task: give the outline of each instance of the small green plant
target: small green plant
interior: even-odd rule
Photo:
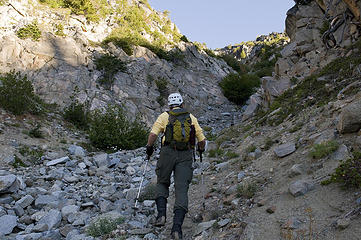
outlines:
[[[41,126],[40,124],[37,124],[37,126],[29,131],[28,135],[33,138],[44,138],[43,132],[40,130]]]
[[[258,189],[258,187],[256,183],[250,182],[245,182],[240,184],[239,184],[237,188],[237,197],[243,197],[248,198],[248,199],[253,197],[257,191]]]
[[[332,174],[330,178],[326,180],[321,182],[321,184],[325,185],[329,184],[333,182],[340,183],[342,186],[342,188],[361,188],[361,153],[359,152],[353,152],[353,158],[350,158],[341,162],[341,164],[336,168],[334,173]]]
[[[31,163],[35,165],[41,163],[41,157],[43,156],[44,152],[45,151],[37,148],[30,148],[29,146],[23,145],[18,150],[21,155],[27,158],[27,160]]]
[[[252,144],[253,145],[248,146],[245,151],[247,154],[252,152],[256,152],[254,151],[258,148],[256,146]]]
[[[22,167],[26,167],[26,165],[16,154],[14,157],[14,162],[12,164],[13,167],[16,168]]]
[[[272,138],[268,137],[265,139],[264,148],[265,152],[266,151],[270,149],[273,145],[274,144],[274,140]]]
[[[55,34],[58,36],[65,36],[64,32],[63,32],[64,30],[64,26],[60,23],[58,24],[56,24],[55,27],[56,29]]]
[[[24,113],[28,113],[39,114],[44,111],[44,103],[35,93],[31,81],[27,79],[27,76],[21,76],[19,72],[12,71],[0,77],[0,106],[16,115],[20,115]]]
[[[148,130],[143,122],[138,119],[131,121],[127,118],[123,109],[119,106],[113,106],[109,105],[104,113],[99,110],[94,111],[92,114],[89,129],[89,138],[94,147],[105,150],[109,150],[114,151],[121,149],[126,149],[131,150],[146,145]]]
[[[314,145],[312,151],[310,152],[310,156],[315,159],[320,159],[327,156],[332,153],[338,149],[339,145],[336,141],[332,140],[330,141],[329,141]]]
[[[156,99],[156,100],[159,104],[161,107],[165,105],[165,101],[163,96],[158,96]]]
[[[100,83],[106,85],[104,86],[110,87],[114,82],[114,77],[117,72],[122,71],[126,71],[126,64],[116,57],[109,54],[106,54],[95,60],[95,63],[97,70],[102,71],[104,77],[99,80]]]
[[[184,35],[179,39],[184,42],[189,42],[188,38]]]
[[[228,159],[238,158],[239,156],[239,154],[231,151],[228,151],[225,155],[227,158]]]
[[[322,26],[319,30],[319,32],[321,36],[327,31],[330,29],[330,25],[329,21],[325,20],[325,22],[324,20]]]
[[[125,53],[129,56],[131,56],[133,53],[132,43],[130,39],[118,37],[116,36],[109,36],[103,41],[103,45],[105,45],[111,42],[116,46],[122,48]]]
[[[116,219],[106,218],[101,218],[94,222],[90,224],[86,231],[87,234],[93,237],[104,237],[104,235],[106,235],[110,233],[118,227],[116,226],[124,222],[124,218],[120,218],[122,217]]]
[[[168,83],[167,79],[163,78],[157,78],[159,79],[155,80],[155,83],[157,87],[157,89],[163,98],[164,97],[168,95]]]
[[[241,75],[232,73],[228,75],[219,83],[219,84],[222,89],[224,96],[230,100],[231,101],[237,104],[244,104],[248,99],[255,91],[256,88],[260,85],[260,81],[258,77],[254,75],[250,74],[245,74]]]
[[[19,29],[16,33],[17,36],[22,39],[30,38],[35,41],[37,41],[39,40],[41,36],[41,32],[38,26],[37,20]]]
[[[219,157],[223,155],[224,154],[224,150],[220,148],[216,148],[218,149],[213,149],[209,150],[208,155],[208,156],[213,158],[214,157]]]
[[[71,104],[67,107],[64,110],[64,119],[74,124],[77,128],[85,130],[89,128],[88,127],[90,119],[89,112],[88,112],[85,104],[79,103],[72,95],[71,100]]]

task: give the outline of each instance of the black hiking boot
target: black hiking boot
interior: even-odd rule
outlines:
[[[154,224],[156,226],[161,227],[159,226],[164,226],[166,221],[166,211],[167,199],[163,197],[159,197],[154,201],[156,201],[158,216],[157,214],[156,220]]]
[[[185,217],[186,211],[183,209],[178,209],[174,211],[173,226],[172,225],[171,235],[172,239],[177,239],[175,240],[183,239],[182,234],[182,230],[181,228]]]

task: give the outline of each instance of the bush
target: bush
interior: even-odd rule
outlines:
[[[189,42],[188,38],[184,35],[179,39],[182,41],[188,43]]]
[[[93,237],[102,237],[105,235],[110,233],[117,228],[117,225],[123,223],[125,219],[121,218],[114,219],[106,218],[101,218],[95,222],[91,223],[87,229],[86,230],[87,234]]]
[[[130,39],[117,37],[111,36],[112,37],[108,37],[103,41],[103,45],[108,44],[110,42],[111,42],[115,45],[123,49],[124,52],[129,56],[131,56],[133,54],[133,50],[132,46],[131,41]]]
[[[166,97],[168,94],[168,89],[167,87],[168,83],[167,79],[163,78],[157,78],[159,79],[155,80],[155,83],[157,87],[157,89],[162,97]]]
[[[220,57],[231,67],[237,72],[240,72],[241,70],[240,64],[233,56],[228,54],[225,54]]]
[[[19,72],[12,71],[12,72],[5,74],[4,76],[0,76],[0,106],[16,115],[18,115],[29,112],[29,113],[38,114],[44,111],[44,104],[42,100],[36,95],[35,95],[31,81],[27,79],[27,76],[21,76]]]
[[[41,32],[38,26],[38,25],[37,21],[32,22],[34,23],[29,24],[24,27],[20,28],[16,33],[17,36],[22,39],[30,38],[35,41],[37,41],[39,40],[41,36]]]
[[[238,185],[237,190],[237,197],[244,197],[249,199],[253,197],[257,191],[258,189],[258,187],[256,183],[250,182],[245,182],[243,183]]]
[[[44,154],[44,150],[43,150],[36,148],[31,148],[28,146],[24,145],[19,148],[19,152],[22,156],[26,157],[27,160],[34,165],[39,164],[41,163],[42,157]]]
[[[103,78],[100,79],[99,82],[109,87],[114,83],[114,77],[117,72],[122,71],[126,71],[126,64],[120,60],[116,57],[109,54],[106,54],[95,60],[96,69],[103,72]]]
[[[40,131],[41,126],[39,123],[37,126],[29,131],[28,135],[33,138],[44,138],[44,136],[41,130]]]
[[[55,34],[58,36],[65,36],[64,31],[63,33],[64,27],[62,24],[56,24],[55,27],[56,29]]]
[[[126,118],[125,114],[122,108],[118,106],[111,106],[109,105],[104,113],[98,110],[92,114],[92,119],[90,123],[89,132],[89,138],[92,144],[96,147],[100,149],[107,150],[114,150],[125,149],[129,150],[138,148],[146,145],[148,130],[143,122],[137,119],[132,122]]]
[[[260,81],[258,77],[254,75],[250,74],[245,74],[241,75],[232,73],[228,75],[227,75],[219,84],[222,89],[224,95],[231,101],[237,104],[244,104],[248,99],[255,91],[256,88],[260,85]]]
[[[335,172],[331,175],[330,179],[320,182],[324,185],[334,182],[341,183],[343,188],[360,188],[361,186],[361,153],[359,152],[353,152],[353,157],[343,161],[342,162],[335,170]]]
[[[85,104],[80,103],[72,97],[71,96],[72,101],[70,105],[64,109],[64,119],[74,124],[77,128],[82,129],[88,129],[88,125],[90,120],[89,114],[85,105]]]
[[[318,159],[325,157],[332,153],[338,149],[339,145],[336,141],[332,140],[330,141],[324,142],[313,146],[313,150],[310,152],[310,156],[313,158]]]
[[[218,149],[213,149],[209,150],[208,155],[208,157],[213,157],[211,158],[215,157],[219,157],[223,155],[224,154],[224,150],[220,148],[216,148]]]

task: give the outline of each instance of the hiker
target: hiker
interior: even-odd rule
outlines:
[[[156,192],[156,202],[158,214],[154,226],[164,226],[166,221],[166,205],[169,194],[170,178],[173,171],[174,173],[175,195],[175,202],[173,211],[174,215],[171,233],[173,239],[182,239],[182,231],[181,227],[183,223],[185,215],[188,211],[188,193],[189,185],[192,179],[193,173],[192,163],[195,141],[197,138],[197,150],[203,153],[206,141],[202,130],[198,123],[198,120],[191,114],[185,110],[182,96],[178,93],[171,93],[168,98],[168,105],[170,110],[161,114],[155,122],[149,135],[146,150],[149,157],[153,154],[155,141],[160,133],[164,133],[162,140],[162,146],[160,152],[160,157],[157,163],[156,170],[157,179]]]

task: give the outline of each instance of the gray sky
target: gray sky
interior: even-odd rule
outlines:
[[[208,48],[212,49],[225,47],[230,44],[236,44],[244,41],[255,40],[257,36],[267,34],[273,32],[283,32],[285,28],[286,11],[295,5],[293,0],[226,0],[222,1],[216,0],[147,0],[155,10],[161,11],[168,10],[170,13],[170,17],[184,35],[191,41],[196,41],[207,44]]]

